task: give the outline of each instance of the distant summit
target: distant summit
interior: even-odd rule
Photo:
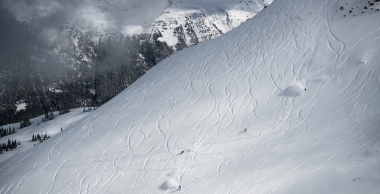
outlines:
[[[214,38],[231,30],[247,20],[251,18],[271,3],[274,0],[254,0],[232,1],[222,0],[218,1],[200,0],[168,0],[167,8],[164,11],[154,22],[148,32],[160,36],[159,40],[165,42],[170,46],[176,47],[174,49],[180,50],[187,46],[191,46],[210,39]]]

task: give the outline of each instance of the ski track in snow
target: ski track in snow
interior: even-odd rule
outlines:
[[[255,26],[242,25],[240,31],[230,31],[239,39],[235,42],[223,36],[198,47],[181,51],[150,71],[144,81],[139,80],[124,93],[97,110],[69,132],[43,144],[48,150],[37,155],[40,159],[27,161],[32,154],[19,155],[1,166],[1,193],[20,193],[29,187],[36,189],[35,179],[43,181],[41,193],[167,193],[177,192],[177,188],[159,189],[160,185],[172,177],[182,185],[181,193],[273,193],[294,192],[311,182],[346,158],[367,145],[379,136],[379,103],[372,99],[379,99],[380,69],[370,61],[365,66],[350,60],[356,52],[365,46],[380,43],[380,28],[375,29],[351,45],[341,41],[332,28],[332,16],[338,1],[310,1],[277,1],[273,3],[275,15],[260,12]],[[380,48],[361,55],[364,61],[380,54]],[[297,187],[291,187],[295,183],[304,180],[308,181]],[[286,89],[292,86],[293,96],[288,96]],[[14,173],[20,175],[20,179],[12,179]],[[293,56],[285,60],[281,56],[287,55]],[[331,93],[332,87],[341,89]],[[206,52],[195,53],[196,48]]]

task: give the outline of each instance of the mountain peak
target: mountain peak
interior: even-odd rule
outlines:
[[[217,37],[224,33],[225,33],[238,26],[242,23],[251,18],[272,2],[273,1],[245,1],[233,2],[225,0],[221,1],[206,1],[202,0],[194,1],[186,0],[176,1],[168,1],[168,5],[164,12],[157,18],[150,29],[151,33],[159,33],[163,36],[158,40],[167,42],[169,46],[180,47],[181,44],[185,44],[189,46]]]

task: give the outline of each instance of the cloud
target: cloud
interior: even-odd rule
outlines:
[[[27,58],[36,55],[36,49],[42,52],[40,48],[46,48],[46,45],[54,45],[58,48],[69,48],[71,43],[66,27],[74,27],[83,32],[89,31],[97,33],[122,33],[125,35],[130,35],[134,33],[140,33],[149,28],[151,24],[162,12],[165,8],[166,4],[166,0],[32,0],[1,0],[0,5],[0,68],[5,64],[4,60],[5,56],[11,55],[15,56],[15,53],[20,53]],[[26,48],[25,45],[33,45]]]
[[[132,25],[128,26],[127,26],[123,29],[122,29],[121,33],[124,35],[128,35],[130,36],[135,34],[139,34],[143,32],[144,30],[141,26],[137,26]]]
[[[81,0],[67,0],[63,1],[53,0],[16,0],[3,0],[3,7],[10,11],[15,18],[19,21],[28,23],[41,28],[51,28],[57,25],[62,25],[75,26],[76,28],[91,29],[103,32],[119,32],[131,25],[140,26],[145,29],[149,27],[152,22],[161,14],[164,9],[166,4],[166,0]]]

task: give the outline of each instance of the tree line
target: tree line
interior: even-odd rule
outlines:
[[[12,129],[11,127],[7,128],[2,128],[1,126],[0,131],[0,138],[2,137],[16,133],[14,126]]]
[[[46,134],[40,134],[34,135],[33,133],[32,138],[32,142],[37,141],[40,143],[45,141],[46,140],[50,138],[50,136]]]
[[[22,145],[21,144],[20,140],[18,143],[16,140],[11,140],[9,138],[7,143],[5,143],[5,142],[1,144],[0,149],[1,147],[0,152],[1,155],[3,151],[3,150],[7,151],[11,150],[16,149],[18,145]]]
[[[151,34],[142,34],[130,36],[115,34],[103,36],[89,32],[84,33],[72,27],[67,29],[72,43],[70,48],[61,49],[59,53],[52,53],[55,47],[43,45],[39,42],[35,44],[25,44],[24,52],[20,52],[16,55],[5,59],[0,54],[0,63],[5,65],[0,66],[0,126],[21,121],[20,128],[30,125],[29,119],[44,114],[48,121],[53,111],[57,111],[61,114],[68,113],[72,108],[85,107],[97,107],[107,102],[130,85],[151,68],[177,50],[181,50],[187,46],[184,40],[183,30],[177,29],[179,44],[173,48],[158,39],[163,36],[158,32]],[[21,111],[17,105],[19,102],[26,103],[25,107]],[[29,57],[31,52],[34,58]],[[37,46],[39,52],[35,52]]]

